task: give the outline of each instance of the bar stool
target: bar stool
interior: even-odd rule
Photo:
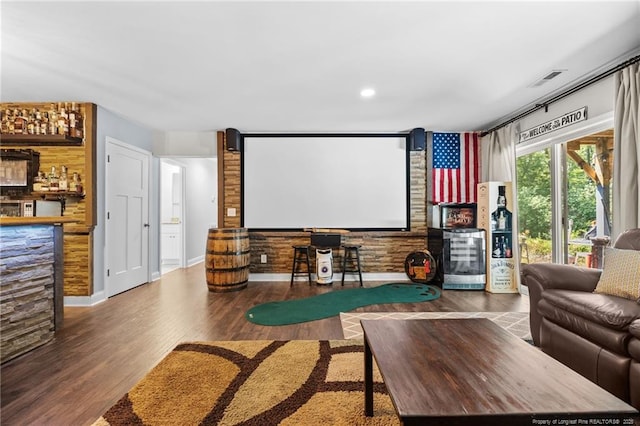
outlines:
[[[362,275],[360,265],[360,260],[359,249],[362,245],[342,245],[344,252],[342,262],[342,276],[341,285],[344,286],[344,279],[346,273],[358,273],[361,288],[363,286]],[[355,261],[356,266],[352,268],[346,269],[347,261],[348,259],[350,264]]]
[[[311,285],[311,273],[309,257],[309,245],[293,245],[294,251],[293,263],[290,286],[293,286],[294,277],[297,275],[306,273],[308,277],[309,285]],[[306,265],[307,271],[298,271],[300,265]]]

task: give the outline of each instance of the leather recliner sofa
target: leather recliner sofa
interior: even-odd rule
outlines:
[[[528,286],[530,301],[530,325],[534,344],[553,357],[636,408],[640,410],[640,301],[594,292],[602,270],[566,265],[538,263],[522,266],[522,284]],[[614,248],[640,251],[640,228],[623,232],[615,242]]]

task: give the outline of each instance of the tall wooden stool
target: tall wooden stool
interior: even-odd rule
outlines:
[[[311,273],[309,255],[309,245],[293,245],[294,251],[293,264],[291,277],[290,286],[293,286],[294,276],[307,273],[306,274],[308,278],[309,285],[311,285]],[[306,265],[306,271],[299,271],[300,265]]]
[[[345,273],[358,273],[361,288],[363,285],[362,276],[360,264],[360,260],[359,249],[362,245],[342,245],[343,250],[344,250],[342,262],[342,276],[341,285],[344,286]],[[347,269],[347,262],[348,260],[350,265],[355,260],[355,267]]]

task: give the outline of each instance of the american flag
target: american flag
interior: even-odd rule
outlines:
[[[478,154],[479,138],[477,133],[433,133],[433,152],[432,177],[433,199],[434,204],[445,202],[470,203],[476,202],[476,185],[478,181]]]

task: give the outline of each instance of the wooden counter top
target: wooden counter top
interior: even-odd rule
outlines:
[[[76,219],[64,217],[0,217],[0,226],[6,226],[29,225],[41,225],[46,224],[55,225],[67,223],[76,223],[79,221]]]

